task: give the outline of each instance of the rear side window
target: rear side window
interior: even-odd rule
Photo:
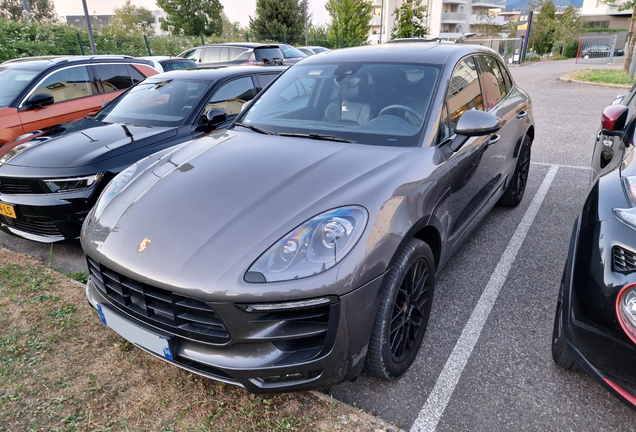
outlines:
[[[126,64],[111,64],[107,65],[98,65],[94,66],[98,77],[102,84],[104,93],[115,91],[124,90],[132,86],[133,82]]]
[[[241,55],[242,54],[247,51],[247,49],[241,48],[230,48],[230,59],[234,59]]]
[[[223,47],[225,48],[221,48],[219,61],[229,61],[230,59],[230,49],[227,47]]]
[[[203,62],[206,63],[214,62],[218,62],[220,58],[220,56],[221,48],[206,48],[204,52]]]
[[[278,76],[278,74],[260,74],[258,75],[257,76],[258,83],[260,87],[260,88],[264,88],[266,86]]]
[[[94,95],[87,67],[83,66],[78,66],[65,69],[55,72],[39,84],[33,94],[49,94],[54,96],[54,102],[57,103],[77,99],[84,97]]]
[[[488,56],[477,56],[480,68],[481,80],[484,103],[484,109],[489,110],[499,103],[499,101],[506,96],[506,85],[498,64],[495,58]]]
[[[498,62],[498,63],[506,84],[506,89],[507,93],[509,93],[511,88],[512,88],[512,81],[505,66],[500,63],[502,62]]]
[[[164,72],[176,70],[192,68],[196,68],[197,66],[195,62],[191,60],[187,60],[169,60],[161,62]]]
[[[251,77],[244,77],[233,80],[222,85],[215,93],[210,100],[205,109],[206,113],[211,108],[225,109],[228,113],[228,117],[237,115],[241,111],[241,107],[247,102],[253,99],[257,94],[253,81]]]
[[[284,59],[283,55],[280,49],[276,48],[259,48],[254,50],[254,54],[257,61],[271,61],[275,59]]]
[[[472,109],[479,110],[483,110],[483,100],[476,66],[473,58],[469,58],[461,61],[457,66],[452,76],[447,96],[448,109],[450,118],[449,125],[451,135],[453,134],[459,117],[466,111]]]

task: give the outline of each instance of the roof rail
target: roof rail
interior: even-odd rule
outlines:
[[[44,61],[48,60],[52,62],[65,56],[34,56],[30,57],[21,57],[5,61],[0,64],[4,64],[15,63],[21,62],[36,61]]]
[[[67,57],[59,60],[55,63],[61,63],[73,61],[89,60],[98,59],[131,59],[136,58],[128,55],[127,55],[91,55],[87,56],[77,56]]]

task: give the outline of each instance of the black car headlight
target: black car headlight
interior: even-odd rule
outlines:
[[[613,209],[613,213],[618,220],[632,229],[636,229],[636,176],[621,177],[623,185],[624,191],[630,202],[631,206],[630,208],[623,209],[617,208]]]
[[[53,193],[76,191],[90,188],[99,181],[102,175],[101,172],[93,175],[79,177],[56,179],[42,180],[52,194]]]
[[[319,274],[333,267],[349,253],[362,235],[368,219],[368,211],[362,206],[347,206],[325,212],[305,222],[279,240],[254,262],[244,277],[247,282],[275,282],[303,278]]]

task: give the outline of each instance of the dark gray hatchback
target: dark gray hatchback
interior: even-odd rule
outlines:
[[[515,85],[500,57],[494,51],[473,45],[412,43],[344,49],[310,57],[286,71],[242,111],[229,130],[151,156],[130,167],[112,181],[84,223],[81,239],[91,273],[86,296],[105,324],[142,349],[184,369],[257,392],[301,390],[324,387],[357,377],[363,369],[385,380],[397,377],[406,371],[418,353],[430,315],[436,275],[493,205],[517,206],[523,197],[530,163],[530,147],[535,134],[529,96]]]

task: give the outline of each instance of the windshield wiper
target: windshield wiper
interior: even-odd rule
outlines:
[[[249,129],[258,133],[269,135],[278,135],[275,133],[267,130],[251,125],[238,122],[234,124],[237,126],[241,126]]]
[[[336,136],[321,134],[316,134],[308,133],[310,134],[298,133],[279,133],[278,135],[282,136],[286,136],[312,139],[319,140],[331,141],[349,143],[356,143],[356,141],[342,138]]]

